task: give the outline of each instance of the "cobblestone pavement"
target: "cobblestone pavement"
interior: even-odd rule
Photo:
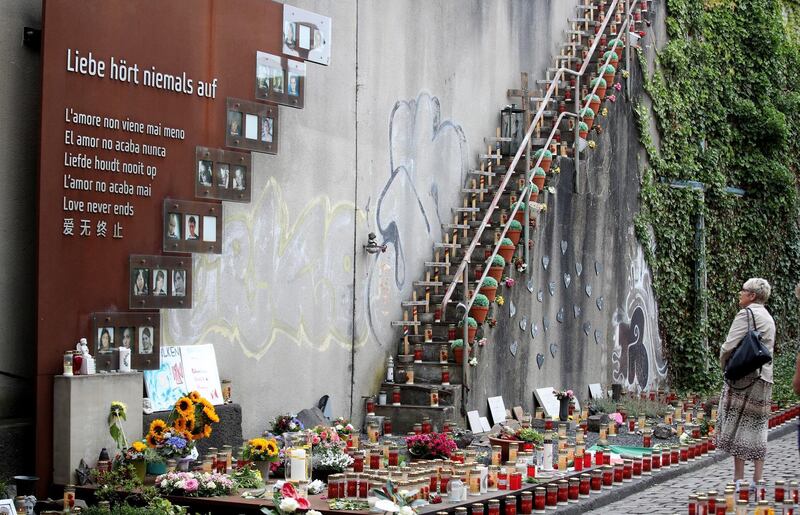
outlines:
[[[667,515],[687,513],[688,496],[693,492],[700,491],[716,490],[721,493],[728,482],[732,481],[733,473],[733,459],[729,457],[711,465],[666,481],[614,503],[585,513],[592,514],[630,514]],[[794,430],[768,443],[768,453],[765,464],[764,479],[770,483],[774,480],[789,475],[800,477],[797,436]],[[752,464],[748,464],[745,469],[745,479],[752,479]]]

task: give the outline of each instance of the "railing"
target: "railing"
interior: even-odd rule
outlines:
[[[547,149],[555,135],[556,130],[565,116],[573,116],[580,120],[580,113],[588,106],[599,85],[599,80],[592,89],[585,106],[581,109],[580,90],[580,79],[585,73],[600,41],[600,36],[604,34],[609,22],[614,16],[614,11],[621,0],[614,0],[611,5],[590,49],[579,71],[575,71],[564,67],[559,68],[551,82],[545,95],[540,102],[540,106],[527,131],[482,221],[459,266],[453,276],[453,280],[446,291],[441,304],[442,320],[447,316],[447,305],[458,283],[458,278],[463,276],[465,269],[489,222],[521,157],[526,150],[534,129],[542,117],[551,97],[564,75],[568,73],[577,77],[575,92],[576,113],[563,111],[557,119],[549,136],[542,148]],[[486,265],[473,294],[468,298],[468,277],[463,277],[466,312],[470,309],[491,266]],[[508,218],[512,221],[523,202],[527,209],[532,178],[529,178]],[[626,32],[632,18],[629,0],[625,0],[627,8],[625,20],[613,41],[615,49],[617,43]],[[498,253],[500,245],[508,230],[510,224],[506,223],[490,257],[485,261],[489,264]],[[579,123],[575,123],[574,153],[577,165],[578,153],[577,145],[578,139]],[[538,168],[544,156],[543,152],[537,160],[533,169]],[[602,71],[610,62],[610,55],[601,67]],[[625,52],[630,53],[629,44]]]

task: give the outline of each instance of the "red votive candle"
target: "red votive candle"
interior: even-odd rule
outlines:
[[[652,470],[655,470],[660,469],[661,465],[662,457],[662,455],[660,451],[656,451],[658,452],[654,452],[651,456],[651,464]]]
[[[388,436],[392,434],[392,428],[393,430],[391,419],[390,417],[386,417],[384,418],[383,427],[383,431],[385,436]]]
[[[576,456],[573,463],[575,472],[581,472],[583,469],[583,461],[582,457],[580,457]]]
[[[604,452],[601,450],[599,450],[595,452],[595,465],[598,466],[604,465]]]
[[[633,471],[633,464],[631,460],[625,460],[623,464],[623,481],[629,481],[632,479]]]
[[[557,483],[558,490],[557,491],[558,504],[562,504],[567,503],[569,498],[568,489],[569,486],[567,480],[559,480]]]
[[[580,475],[579,493],[582,497],[590,494],[591,486],[591,474],[585,473]]]
[[[679,452],[679,458],[681,462],[685,462],[688,461],[689,453],[688,448],[686,447],[682,447]],[[673,453],[673,458],[675,457]]]
[[[673,448],[671,452],[670,462],[673,464],[678,465],[680,460],[680,450],[676,448]]]
[[[515,496],[506,496],[504,503],[504,511],[505,515],[516,515],[517,511],[516,509],[517,505]]]
[[[651,472],[652,468],[652,457],[650,456],[644,456],[642,459],[642,472],[643,474],[647,474]]]
[[[471,515],[483,515],[484,513],[484,505],[481,503],[475,503],[471,505]]]
[[[613,483],[621,483],[624,478],[624,464],[618,463],[613,466]]]
[[[347,497],[352,498],[356,498],[358,491],[358,480],[355,474],[349,474],[347,477],[347,483],[346,487]]]
[[[580,482],[580,478],[570,478],[568,488],[568,499],[571,501],[577,501],[579,498]]]
[[[520,515],[530,515],[533,510],[533,496],[531,492],[523,492],[520,497],[520,509],[519,511]]]
[[[508,474],[502,468],[498,473],[497,478],[498,486],[498,490],[508,490]]]
[[[514,472],[509,475],[509,490],[516,490],[522,488],[522,474],[519,472]]]
[[[364,454],[360,452],[357,452],[353,454],[354,463],[353,461],[353,471],[359,473],[363,472],[364,464]]]
[[[536,476],[536,465],[533,463],[531,463],[527,465],[527,477],[530,478],[535,478]]]
[[[614,471],[613,467],[609,465],[605,465],[602,471],[603,485],[604,488],[611,488],[614,481]],[[621,482],[621,477],[620,480]]]
[[[545,511],[546,501],[546,489],[543,487],[536,487],[534,491],[534,508],[537,513],[542,513]]]
[[[500,505],[499,500],[493,499],[488,502],[488,514],[486,515],[499,515],[500,513]]]
[[[592,458],[591,454],[587,451],[586,451],[583,456],[583,466],[586,470],[587,469],[591,468],[592,464]]]
[[[640,458],[635,458],[632,465],[633,466],[632,470],[633,476],[641,476],[643,467],[642,465],[644,461]]]
[[[551,507],[557,506],[558,500],[558,487],[553,484],[548,484],[546,488],[546,506]]]

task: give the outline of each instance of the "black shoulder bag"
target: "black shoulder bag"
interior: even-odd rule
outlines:
[[[731,387],[730,382],[736,381],[761,368],[762,366],[771,362],[772,358],[770,351],[764,346],[761,340],[761,332],[757,330],[754,315],[751,309],[747,308],[749,316],[747,320],[748,326],[748,330],[743,339],[735,349],[726,364],[724,374],[726,380]],[[750,317],[753,319],[753,327],[750,326]]]

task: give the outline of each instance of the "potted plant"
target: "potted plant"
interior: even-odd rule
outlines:
[[[594,88],[597,83],[597,88],[595,91],[602,101],[604,99],[607,88],[607,82],[603,77],[598,77],[591,80],[590,85],[591,88]]]
[[[534,183],[535,184],[531,184],[531,187],[530,200],[534,202],[538,201],[539,194],[540,192],[540,188]]]
[[[327,482],[329,475],[344,472],[355,460],[345,452],[346,443],[338,438],[338,434],[335,440],[331,439],[322,439],[319,444],[313,446],[312,453],[312,478]],[[328,432],[333,434],[337,434],[332,428],[323,428],[323,433]]]
[[[616,69],[613,65],[609,64],[601,67],[599,72],[603,77],[607,84],[613,82],[616,73]]]
[[[495,255],[491,263],[489,268],[488,275],[499,281],[503,274],[503,270],[506,265],[505,259],[499,255]]]
[[[479,291],[483,294],[488,298],[489,302],[494,302],[498,285],[498,281],[491,277],[488,276],[483,279]]]
[[[572,402],[574,402],[574,394],[572,390],[567,390],[563,391],[555,391],[554,393],[555,397],[559,400],[559,417],[560,421],[567,421],[569,416],[569,407]]]
[[[123,462],[132,464],[136,472],[137,477],[142,481],[144,481],[146,473],[146,462],[145,458],[147,449],[147,444],[143,441],[134,441],[130,446],[122,452],[122,458]]]
[[[596,95],[589,94],[584,97],[584,106],[588,101],[588,106],[595,114],[599,113],[600,103],[601,105],[601,100],[599,96],[595,94]]]
[[[581,121],[580,123],[579,121],[579,137],[585,140],[588,136],[589,127],[588,126],[585,122]]]
[[[483,324],[484,321],[488,313],[489,307],[489,301],[487,296],[480,293],[477,293],[468,314],[475,319],[478,324]]]
[[[512,260],[514,252],[516,247],[511,239],[504,237],[500,242],[500,246],[498,252],[498,254],[502,256],[506,262],[510,262]]]
[[[545,148],[540,148],[534,152],[533,159],[535,163],[541,155],[542,158],[539,165],[545,172],[549,171],[552,161],[553,156],[551,151]]]
[[[273,438],[254,438],[247,441],[242,447],[241,454],[242,460],[252,463],[254,467],[260,474],[263,482],[268,483],[270,469],[273,463],[279,460],[279,447],[277,441]]]
[[[607,62],[612,65],[616,66],[619,61],[620,57],[616,53],[614,50],[607,50],[603,55],[601,61],[603,63]]]
[[[524,222],[525,217],[524,212],[526,207],[524,203],[516,202],[510,205],[510,210],[513,211],[516,206],[519,205],[519,208],[514,215],[514,220],[520,221],[520,223]]]
[[[453,354],[454,360],[456,364],[463,364],[463,352],[464,340],[462,339],[449,340],[450,347]],[[459,327],[463,327],[461,323],[459,323]]]
[[[474,341],[475,335],[477,331],[477,323],[474,318],[468,316],[467,319],[468,332],[467,335],[467,343],[471,343]],[[459,328],[463,328],[463,320],[460,320],[458,326]],[[463,340],[461,343],[462,351],[463,354]],[[453,349],[455,354],[455,350],[451,343],[451,348]]]
[[[506,236],[516,245],[519,243],[522,227],[521,223],[516,220],[511,220],[508,224],[508,229],[506,232]],[[499,280],[499,278],[496,279]]]
[[[588,107],[581,110],[580,114],[582,118],[582,121],[586,124],[588,129],[591,129],[594,121],[595,113]]]
[[[614,51],[619,59],[623,58],[622,57],[622,52],[625,45],[624,41],[620,38],[618,38],[613,40],[608,44],[608,48]]]
[[[546,178],[546,173],[544,169],[540,167],[536,167],[533,172],[533,182],[537,187],[540,192],[543,189]]]

